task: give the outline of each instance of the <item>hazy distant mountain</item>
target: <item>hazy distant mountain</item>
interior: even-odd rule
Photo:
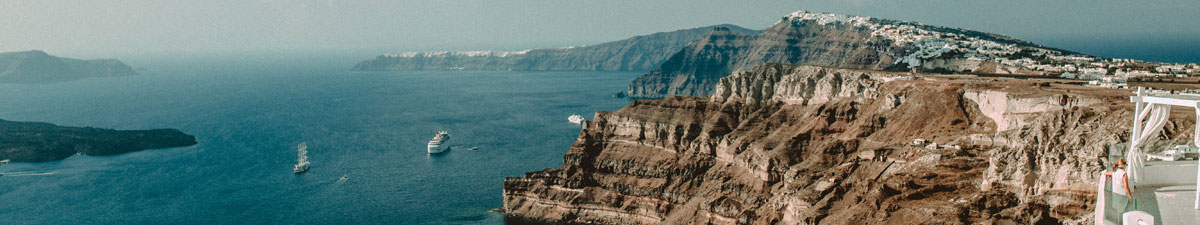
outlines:
[[[650,34],[617,41],[588,46],[503,52],[485,51],[457,52],[411,52],[382,55],[354,66],[354,70],[446,70],[453,69],[476,70],[592,70],[615,71],[646,71],[656,68],[665,60],[701,35],[718,28],[738,33],[753,34],[758,31],[727,24]]]
[[[0,53],[0,83],[50,82],[71,80],[92,77],[105,77],[137,75],[132,68],[118,60],[112,59],[82,60],[56,57],[38,50],[31,51]]]
[[[765,63],[806,64],[866,69],[996,73],[1017,73],[997,64],[1004,60],[1040,56],[1075,56],[1079,54],[1049,48],[1001,35],[956,28],[932,26],[913,22],[844,15],[798,11],[782,18],[779,22],[756,35],[724,30],[716,30],[704,35],[672,56],[658,68],[632,82],[628,90],[630,97],[655,98],[676,95],[689,95],[702,96],[711,94],[718,80],[736,71],[744,71]]]

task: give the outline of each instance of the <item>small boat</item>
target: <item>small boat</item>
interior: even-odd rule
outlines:
[[[572,115],[568,117],[568,121],[572,123],[579,124],[580,124],[584,121],[584,117],[581,116],[577,114],[572,114]]]
[[[444,131],[440,131],[435,134],[435,137],[431,139],[428,143],[427,148],[427,152],[430,154],[435,154],[440,153],[444,151],[449,148],[449,145],[445,144],[449,140],[450,136],[448,132]]]
[[[305,142],[298,143],[297,152],[298,156],[297,163],[294,167],[293,173],[298,174],[306,172],[309,168],[310,163],[307,159],[307,146]]]
[[[344,180],[348,179],[348,174],[344,173],[344,175],[339,179]]]
[[[470,149],[472,150],[476,150],[480,147],[475,146]]]

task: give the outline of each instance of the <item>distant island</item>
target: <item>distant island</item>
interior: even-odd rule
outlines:
[[[516,51],[471,51],[409,52],[383,55],[357,64],[353,70],[368,71],[395,70],[484,70],[557,71],[648,71],[658,67],[661,63],[692,42],[699,36],[717,29],[746,34],[753,34],[761,32],[728,24],[724,24],[666,32],[662,32],[588,46],[535,49]]]
[[[131,67],[118,60],[112,59],[105,59],[85,60],[55,57],[39,50],[0,53],[0,83],[36,83],[68,81],[93,77],[108,77],[138,75]]]
[[[112,155],[149,149],[190,146],[196,144],[195,137],[174,129],[130,130],[119,130],[84,127],[64,127],[49,123],[33,122],[20,122],[0,120],[0,160],[7,160],[23,162],[41,162],[61,160],[76,154],[97,155]]]

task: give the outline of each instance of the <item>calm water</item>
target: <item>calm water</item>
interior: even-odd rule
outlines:
[[[0,166],[0,187],[0,224],[125,224],[148,223],[193,224],[223,223],[250,224],[330,224],[351,223],[426,224],[503,224],[502,215],[487,211],[501,206],[503,178],[561,165],[561,157],[576,137],[580,127],[566,122],[566,116],[575,113],[591,118],[593,112],[620,109],[628,100],[609,98],[639,73],[583,72],[507,72],[485,71],[347,72],[344,65],[326,67],[303,64],[192,66],[182,63],[175,67],[142,69],[143,76],[93,79],[51,84],[0,84],[0,119],[50,122],[62,125],[127,129],[176,128],[197,137],[199,144],[191,147],[151,150],[112,156],[75,156],[59,162],[37,163],[13,163]],[[426,143],[438,129],[452,132],[451,151],[431,157],[423,151]],[[308,141],[312,169],[303,176],[290,173],[295,160],[295,144]],[[345,173],[350,179],[338,180]]]

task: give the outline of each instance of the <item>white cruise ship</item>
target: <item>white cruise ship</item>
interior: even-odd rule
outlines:
[[[584,117],[581,116],[577,114],[572,114],[572,115],[568,117],[568,121],[572,123],[579,124],[580,124],[584,121]]]
[[[446,150],[450,146],[445,142],[448,142],[450,137],[449,133],[445,131],[440,131],[436,133],[434,138],[429,141],[427,148],[427,152],[430,154],[435,154],[440,153]]]

